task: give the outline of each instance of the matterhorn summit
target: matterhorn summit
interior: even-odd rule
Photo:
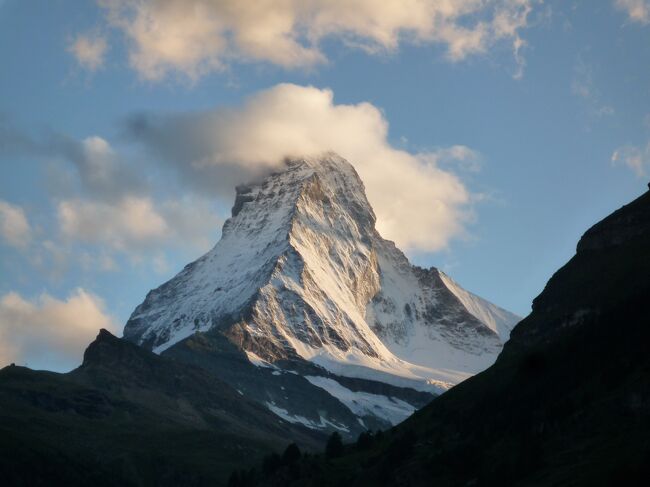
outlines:
[[[155,352],[173,355],[205,365],[205,347],[209,347],[212,369],[242,392],[258,399],[283,418],[317,429],[339,429],[344,432],[367,427],[372,419],[391,424],[401,420],[426,401],[428,394],[441,392],[492,364],[519,318],[465,290],[437,268],[425,269],[411,265],[405,255],[391,242],[382,238],[375,228],[375,215],[365,195],[364,185],[351,164],[332,152],[321,156],[287,160],[285,168],[253,184],[238,187],[231,217],[224,224],[221,238],[215,247],[162,286],[148,293],[143,303],[136,308],[125,327],[125,338]],[[303,387],[334,397],[348,412],[311,411],[309,402],[297,399]],[[252,370],[269,375],[264,394],[250,384]],[[233,373],[233,367],[224,365],[225,356],[244,358],[248,372]],[[274,388],[271,378],[286,380]],[[295,382],[288,387],[287,375]]]

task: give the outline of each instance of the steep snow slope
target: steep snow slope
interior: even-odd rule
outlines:
[[[157,289],[150,292],[128,321],[124,337],[159,353],[196,332],[217,331],[257,360],[269,362],[307,360],[341,376],[359,377],[416,389],[441,391],[492,364],[517,317],[465,291],[435,268],[423,269],[411,265],[401,251],[375,231],[375,216],[366,198],[363,184],[350,163],[330,152],[320,157],[287,161],[286,169],[252,185],[239,187],[231,217],[224,225],[221,239],[213,249]]]
[[[439,271],[440,277],[445,285],[461,302],[469,312],[495,332],[497,333],[503,342],[507,341],[511,331],[521,318],[518,316],[497,306],[462,288],[450,277],[443,272]]]

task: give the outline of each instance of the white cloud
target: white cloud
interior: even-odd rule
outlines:
[[[100,250],[119,251],[139,261],[147,251],[173,247],[183,247],[203,251],[213,245],[221,220],[216,214],[212,206],[202,199],[190,197],[156,203],[152,198],[127,196],[116,201],[104,201],[75,199],[58,202],[57,217],[61,232],[67,241],[94,244]],[[114,270],[114,265],[104,267],[108,270]]]
[[[194,79],[211,71],[222,69],[232,60],[267,62],[288,68],[310,66],[327,61],[318,43],[327,37],[337,37],[350,47],[360,48],[372,53],[395,51],[401,43],[437,44],[446,47],[447,57],[453,61],[460,61],[470,55],[484,53],[499,41],[510,42],[518,67],[515,77],[520,76],[523,65],[521,49],[526,45],[519,33],[528,25],[528,17],[535,0],[267,0],[262,3],[233,0],[97,0],[106,11],[109,25],[122,30],[129,42],[130,63],[144,79],[158,80],[170,73],[179,73]]]
[[[22,208],[4,201],[0,200],[0,236],[7,244],[20,249],[25,249],[31,241],[32,235],[32,229]]]
[[[615,0],[615,6],[619,9],[625,11],[632,21],[644,24],[650,23],[650,0]]]
[[[101,327],[116,333],[118,328],[113,319],[105,313],[103,301],[98,297],[82,289],[78,289],[65,300],[59,300],[47,294],[43,294],[32,302],[13,292],[6,294],[0,298],[0,365],[4,366],[12,362],[28,365],[33,368],[46,367],[61,370],[68,370],[81,363],[84,349],[95,337]]]
[[[38,138],[19,130],[0,117],[0,143],[5,151],[0,156],[25,155],[46,160],[50,172],[47,178],[48,186],[57,202],[55,211],[59,232],[53,232],[35,245],[30,246],[29,262],[52,276],[60,277],[69,267],[72,262],[79,263],[84,270],[97,269],[113,272],[118,266],[117,252],[127,255],[133,261],[147,261],[155,267],[162,268],[148,253],[152,250],[163,252],[179,250],[194,252],[207,250],[213,244],[222,221],[212,202],[201,196],[190,194],[179,195],[176,182],[159,171],[149,171],[150,166],[143,158],[131,159],[100,136],[94,135],[80,140],[58,133],[49,133],[46,137]],[[34,242],[33,232],[22,209],[0,200],[0,239],[11,245],[24,249],[30,241]]]
[[[611,158],[612,165],[624,165],[630,169],[640,178],[646,177],[650,168],[650,142],[644,147],[633,146],[631,145],[623,146],[614,151]]]
[[[80,140],[55,132],[50,133],[45,137],[37,138],[14,127],[7,121],[0,118],[0,141],[3,151],[0,157],[6,157],[10,155],[23,155],[45,159],[52,162],[68,164],[74,168],[82,190],[96,198],[107,199],[116,199],[128,194],[142,193],[146,186],[146,179],[137,166],[124,157],[120,157],[105,139],[96,135]],[[67,171],[61,171],[58,166],[53,176],[60,181],[64,181],[66,186],[75,178]]]
[[[119,156],[104,138],[96,135],[79,140],[59,136],[49,142],[49,154],[58,154],[74,165],[78,175],[82,190],[87,193],[95,199],[110,200],[122,199],[126,196],[143,192],[146,185],[144,176],[138,173]]]
[[[74,57],[80,66],[92,72],[93,72],[104,66],[104,59],[108,46],[106,39],[102,35],[86,34],[80,34],[69,44],[68,50]]]
[[[80,197],[70,198],[71,187],[67,189],[68,196],[58,204],[57,215],[62,234],[70,241],[78,241],[95,244],[110,250],[119,250],[139,259],[142,251],[160,247],[190,248],[194,250],[204,250],[214,243],[214,236],[222,221],[215,212],[214,208],[203,198],[188,195],[162,198],[156,197],[156,193],[165,193],[168,182],[163,179],[151,181],[143,164],[136,166],[127,164],[124,157],[118,152],[102,137],[95,135],[79,141],[59,136],[51,146],[74,166],[78,175]],[[112,266],[101,266],[108,269]]]
[[[59,202],[57,214],[62,233],[67,238],[90,243],[102,243],[118,250],[127,250],[131,248],[140,248],[155,242],[160,242],[168,231],[167,223],[156,210],[151,200],[147,198],[127,197],[114,204],[105,202],[73,200]]]
[[[183,177],[193,185],[218,196],[232,198],[234,185],[245,182],[278,167],[286,156],[313,155],[332,150],[349,160],[355,166],[366,186],[369,199],[378,217],[378,230],[406,249],[429,251],[443,249],[451,238],[461,235],[469,215],[470,194],[458,177],[439,166],[438,162],[454,160],[475,163],[478,155],[468,147],[458,146],[432,153],[414,154],[392,147],[388,141],[388,123],[379,109],[368,102],[351,105],[335,104],[331,90],[282,84],[252,96],[240,109],[218,110],[203,113],[161,117],[147,116],[135,118],[130,127],[132,135],[155,151],[159,158],[175,165]]]
[[[84,139],[80,144],[80,157],[75,161],[83,179],[88,186],[93,187],[101,187],[112,186],[115,182],[115,157],[112,149],[106,140],[98,136],[92,136]]]

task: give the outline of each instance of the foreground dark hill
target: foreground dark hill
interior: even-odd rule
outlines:
[[[338,458],[311,457],[289,468],[278,469],[274,475],[251,473],[233,478],[233,485],[398,485],[402,486],[519,485],[531,486],[564,485],[578,486],[647,485],[650,481],[650,355],[647,348],[650,338],[650,193],[645,194],[592,227],[580,240],[576,255],[551,278],[541,295],[534,301],[532,313],[516,327],[498,360],[491,368],[451,389],[391,431],[346,447],[344,453]]]
[[[290,441],[296,441],[307,449],[322,446],[322,438],[309,430],[285,422],[262,406],[245,398],[207,371],[158,356],[102,330],[97,338],[86,350],[83,364],[71,373],[59,374],[12,366],[0,370],[0,485],[224,485],[233,465],[248,466],[272,451],[282,451]]]

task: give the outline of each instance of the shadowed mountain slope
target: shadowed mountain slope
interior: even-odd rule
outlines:
[[[83,365],[65,375],[12,366],[0,370],[0,469],[3,485],[223,485],[233,464],[250,465],[272,451],[281,451],[292,440],[308,450],[322,445],[322,437],[307,429],[285,422],[262,406],[244,397],[207,371],[158,356],[102,330],[97,338],[86,350]]]
[[[645,194],[589,229],[579,242],[576,255],[550,279],[545,289],[534,302],[532,313],[517,325],[496,363],[485,371],[456,386],[389,432],[346,447],[342,457],[309,459],[265,478],[251,474],[233,478],[233,485],[289,485],[330,486],[345,485],[454,486],[477,485],[574,486],[645,485],[650,477],[650,355],[647,350],[650,334],[650,193]]]

